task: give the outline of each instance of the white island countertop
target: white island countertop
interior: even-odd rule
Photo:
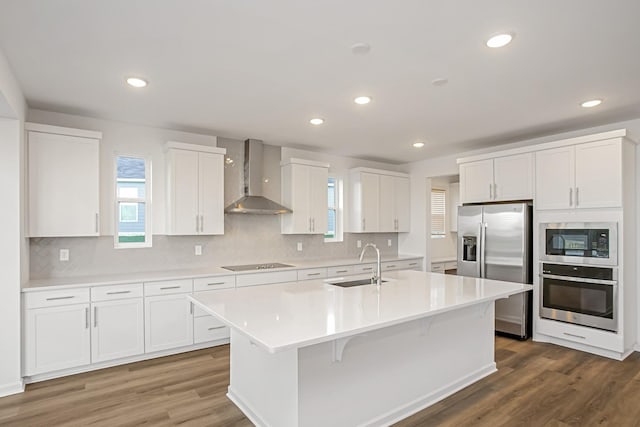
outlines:
[[[308,346],[354,335],[478,304],[487,303],[532,289],[531,285],[492,280],[414,271],[398,271],[384,274],[383,279],[388,281],[378,289],[376,285],[364,285],[345,288],[329,284],[320,280],[223,290],[201,295],[190,295],[187,297],[198,306],[270,353]],[[352,276],[344,279],[351,280],[358,278]]]

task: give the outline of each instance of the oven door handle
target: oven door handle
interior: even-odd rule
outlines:
[[[564,276],[545,274],[540,274],[541,279],[553,279],[574,282],[596,284],[613,286],[617,286],[617,281],[613,280],[603,280],[599,279],[583,278],[568,276]]]

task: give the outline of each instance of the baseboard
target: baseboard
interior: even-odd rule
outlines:
[[[442,400],[472,384],[497,371],[495,361],[488,365],[475,371],[464,377],[422,397],[368,421],[362,426],[389,426],[406,418]]]
[[[16,394],[24,392],[24,381],[20,380],[20,381],[13,383],[8,384],[0,385],[0,397]]]

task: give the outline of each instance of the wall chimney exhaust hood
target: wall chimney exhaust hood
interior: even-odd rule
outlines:
[[[292,213],[292,210],[262,196],[263,162],[263,145],[262,141],[253,139],[246,139],[244,143],[244,196],[242,197],[225,208],[225,213],[263,214],[267,215],[274,214]]]

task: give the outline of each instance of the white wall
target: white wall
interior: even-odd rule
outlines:
[[[216,136],[189,133],[112,121],[40,110],[30,109],[28,113],[28,121],[37,123],[99,131],[103,132],[103,139],[100,146],[100,201],[101,235],[114,235],[114,216],[115,208],[113,204],[114,184],[114,153],[134,155],[149,156],[152,161],[152,208],[153,234],[165,234],[166,197],[165,188],[165,171],[164,146],[166,142],[173,141],[211,146],[216,146]]]
[[[28,247],[24,235],[24,199],[23,195],[24,173],[23,123],[26,112],[26,103],[4,55],[0,51],[0,199],[3,207],[0,211],[0,223],[4,229],[0,241],[0,324],[0,340],[2,344],[0,352],[0,396],[20,392],[23,388],[21,376],[21,339],[20,288],[23,281],[28,280]]]

